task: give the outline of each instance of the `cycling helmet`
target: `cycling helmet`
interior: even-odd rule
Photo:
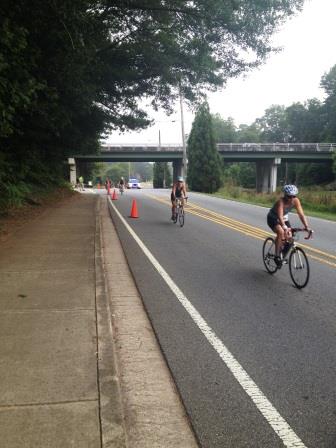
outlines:
[[[178,176],[177,179],[178,182],[183,182],[183,177],[182,176]]]
[[[299,193],[298,188],[294,185],[285,185],[283,188],[283,192],[284,192],[286,196],[295,196]]]

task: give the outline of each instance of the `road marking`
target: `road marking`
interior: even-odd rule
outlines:
[[[213,211],[194,204],[188,203],[186,209],[189,213],[223,226],[260,240],[264,240],[268,236],[273,235],[273,233],[264,230],[242,222]],[[336,256],[299,242],[300,247],[306,249],[310,258],[333,267],[336,267],[336,263],[332,260],[336,260]],[[147,196],[157,201],[168,205],[171,203],[167,200],[159,198],[153,195],[147,194]],[[326,260],[313,254],[316,254],[328,258]],[[203,212],[207,214],[202,214]]]
[[[110,205],[143,252],[166,283],[197,326],[231,372],[235,378],[244,390],[284,444],[287,448],[307,448],[304,444],[260,389],[233,355],[215,333],[188,299],[174,282],[169,275],[126,221],[112,202],[110,198],[108,198]]]

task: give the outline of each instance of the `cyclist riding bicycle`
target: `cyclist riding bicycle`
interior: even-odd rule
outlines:
[[[186,197],[186,187],[184,182],[183,177],[179,176],[177,179],[177,182],[174,183],[172,189],[171,195],[172,209],[172,218],[170,219],[174,220],[174,218],[176,211],[176,198],[182,198],[182,203],[184,206],[184,200]]]
[[[269,226],[277,235],[275,241],[276,246],[275,261],[277,266],[281,266],[281,261],[280,254],[284,243],[291,235],[291,226],[289,221],[288,214],[294,207],[304,227],[309,232],[308,223],[303,211],[300,201],[297,197],[299,192],[297,187],[294,185],[285,185],[283,188],[284,196],[275,203],[268,213],[267,218],[267,223]]]
[[[122,189],[123,190],[124,190],[125,184],[124,178],[122,175],[119,181],[118,186],[121,192]]]

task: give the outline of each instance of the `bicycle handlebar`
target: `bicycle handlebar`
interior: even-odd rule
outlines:
[[[291,228],[293,235],[298,232],[306,232],[309,234],[305,237],[304,238],[305,240],[312,239],[314,231],[312,229],[298,228]]]

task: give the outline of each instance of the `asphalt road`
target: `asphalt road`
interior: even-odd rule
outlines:
[[[229,447],[336,447],[336,396],[335,383],[336,361],[335,341],[336,331],[336,247],[335,238],[336,223],[311,218],[310,223],[315,231],[315,239],[309,242],[301,241],[310,257],[311,275],[309,285],[301,291],[292,285],[287,266],[272,276],[264,270],[261,254],[262,243],[269,230],[266,224],[267,209],[190,193],[185,226],[181,228],[170,221],[169,192],[160,190],[128,191],[112,203],[120,213],[113,212],[113,217],[129,263],[149,316],[201,446],[206,448]],[[125,225],[125,221],[151,253],[177,288],[174,293],[146,256]],[[139,216],[138,220],[129,218],[132,199],[136,199]],[[295,215],[291,222],[299,224]]]

